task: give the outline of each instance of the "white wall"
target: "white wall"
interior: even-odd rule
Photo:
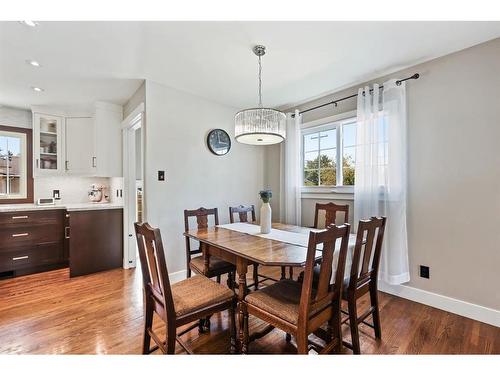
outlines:
[[[408,209],[408,227],[411,279],[409,286],[491,308],[500,310],[500,270],[500,95],[500,38],[396,73],[389,76],[404,78],[418,71],[421,76],[417,81],[408,81],[408,170],[409,174]],[[335,110],[331,106],[306,114],[304,121],[310,121],[355,109],[356,100],[343,101]],[[318,100],[300,105],[299,109],[307,108],[355,93],[362,84]],[[314,200],[304,199],[302,207],[304,224],[312,224]],[[430,279],[419,278],[418,271],[420,264],[430,266]],[[267,163],[274,170],[266,171],[266,175],[277,175],[275,160]],[[384,82],[388,77],[380,77],[372,82]],[[280,187],[273,185],[273,191]],[[280,155],[275,152],[267,155]]]
[[[0,104],[0,125],[7,126],[11,126],[25,128],[32,128],[32,115],[31,111],[23,109],[16,108],[4,106]]]
[[[194,209],[203,206],[207,208],[218,207],[221,224],[229,222],[228,206],[240,204],[254,204],[258,207],[258,192],[263,188],[263,166],[264,148],[240,144],[234,141],[234,114],[238,110],[167,87],[151,81],[146,81],[146,94],[145,159],[145,201],[147,208],[147,219],[153,226],[157,226],[161,229],[170,274],[185,269],[185,254],[183,209]],[[213,128],[221,128],[227,131],[232,141],[232,147],[228,155],[222,156],[214,156],[206,146],[206,134]],[[166,170],[166,182],[157,181],[157,170]]]
[[[124,104],[123,109],[123,117],[124,119],[141,103],[145,103],[145,83],[143,83],[136,91],[127,102],[127,103]]]

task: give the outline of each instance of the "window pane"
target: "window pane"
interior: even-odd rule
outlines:
[[[20,182],[20,177],[9,177],[9,194],[20,194],[20,186],[21,180]]]
[[[337,142],[336,135],[336,129],[332,129],[327,131],[323,131],[319,133],[320,141],[320,150],[337,147],[336,146]]]
[[[336,169],[334,168],[329,168],[327,169],[321,169],[320,172],[320,185],[336,185]]]
[[[343,127],[343,143],[344,147],[355,146],[356,144],[356,123],[354,122],[355,123],[344,124]]]
[[[343,152],[343,185],[354,185],[355,165],[355,147],[351,146],[352,147],[344,147]]]
[[[7,193],[7,180],[5,176],[5,175],[0,174],[0,196],[8,194]]]
[[[312,151],[314,152],[306,152],[304,155],[304,169],[313,169],[318,168],[318,152],[316,151]]]
[[[304,135],[304,152],[313,151],[318,149],[318,139],[319,133],[314,133],[310,134]]]
[[[0,136],[0,176],[6,176],[7,174],[8,165],[7,148],[7,137],[1,136]]]
[[[0,195],[3,195],[3,199],[8,198],[11,196],[18,198],[25,198],[26,188],[26,155],[22,154],[25,152],[25,134],[18,134],[14,129],[13,131],[0,131]]]
[[[329,149],[331,150],[327,150],[321,151],[320,162],[320,168],[334,168],[336,163],[336,149]]]
[[[9,175],[14,175],[19,176],[21,172],[21,138],[9,137],[7,139],[8,152],[9,170]]]
[[[316,170],[305,170],[304,173],[304,186],[317,186],[318,184],[319,176],[317,168]]]

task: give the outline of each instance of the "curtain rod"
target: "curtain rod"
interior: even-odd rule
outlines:
[[[327,103],[310,108],[304,110],[299,112],[299,114],[301,114],[315,110],[329,105],[333,105],[336,107],[338,102],[353,98],[358,96],[358,94],[355,94],[348,96],[338,99],[331,101]],[[419,73],[415,73],[415,74],[409,77],[402,79],[396,81],[396,84],[399,86],[402,82],[413,79],[417,79],[420,77]],[[380,84],[379,89],[381,89],[385,86],[381,85]],[[295,117],[295,114],[292,114],[292,117]],[[370,92],[374,91],[370,88]]]

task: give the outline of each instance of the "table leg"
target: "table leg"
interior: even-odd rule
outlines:
[[[237,270],[239,277],[238,303],[239,321],[238,319],[239,334],[241,353],[246,355],[247,351],[247,343],[245,337],[245,328],[248,329],[248,326],[245,327],[246,309],[245,303],[243,302],[246,294],[247,288],[246,277],[248,266],[246,260],[242,259],[238,259],[237,264]]]
[[[200,246],[204,259],[204,267],[203,274],[207,276],[209,272],[209,264],[210,256],[209,247],[206,243],[202,242],[200,242]]]

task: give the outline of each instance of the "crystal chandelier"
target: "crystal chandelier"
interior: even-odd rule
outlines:
[[[258,56],[259,70],[258,78],[259,80],[258,92],[259,98],[259,107],[247,109],[240,111],[235,115],[235,137],[238,142],[253,145],[268,145],[282,142],[286,136],[286,117],[283,112],[270,108],[264,108],[262,104],[262,71],[261,58],[265,53],[265,46],[258,45],[253,48],[253,52]]]

